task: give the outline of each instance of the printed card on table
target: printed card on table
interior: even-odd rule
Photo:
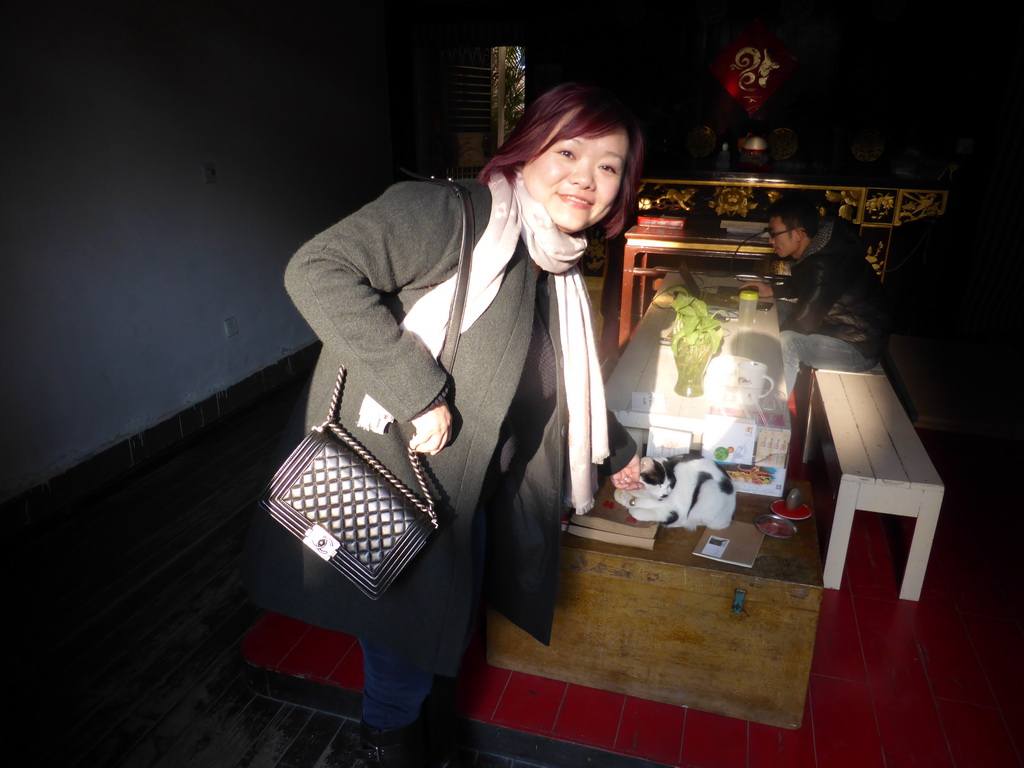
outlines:
[[[648,436],[645,455],[652,458],[669,457],[690,452],[692,443],[692,433],[686,431],[669,429],[661,427],[651,427],[648,431]]]
[[[635,413],[664,413],[666,410],[666,402],[664,393],[652,392],[633,392],[631,395],[631,402],[629,410]]]
[[[751,567],[757,558],[764,534],[751,523],[734,520],[727,528],[720,530],[705,529],[692,553],[696,555],[744,567]]]

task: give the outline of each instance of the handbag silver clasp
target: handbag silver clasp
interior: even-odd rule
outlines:
[[[337,552],[341,545],[326,529],[319,525],[314,525],[306,531],[302,542],[324,560],[330,560]]]

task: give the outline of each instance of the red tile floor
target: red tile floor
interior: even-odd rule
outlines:
[[[460,695],[463,715],[471,719],[669,765],[694,768],[1006,768],[1024,765],[1024,583],[1020,567],[1024,541],[1024,507],[1016,490],[1015,473],[1024,470],[1024,443],[935,432],[920,433],[947,488],[922,596],[918,603],[898,600],[898,575],[913,522],[901,518],[857,513],[841,590],[825,590],[803,725],[800,730],[786,730],[494,668],[486,663],[482,639],[474,643],[465,661]],[[276,615],[266,615],[246,640],[245,655],[252,664],[350,690],[361,688],[361,652],[352,638],[315,629]],[[798,460],[789,467],[812,481],[820,531],[826,536],[831,513],[828,486],[815,464],[800,468]]]

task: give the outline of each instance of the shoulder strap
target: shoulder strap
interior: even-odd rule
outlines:
[[[438,359],[440,364],[447,372],[451,372],[459,340],[471,265],[472,251],[475,245],[475,220],[470,193],[451,178],[445,179],[419,174],[403,167],[400,171],[415,179],[448,185],[454,194],[463,204],[463,224],[460,254],[457,270],[456,288],[453,299],[444,343]]]
[[[463,223],[461,247],[456,280],[456,286],[446,332],[445,341],[439,356],[439,362],[446,371],[451,372],[458,345],[468,286],[473,247],[475,243],[475,222],[471,199],[467,190],[455,182],[451,182],[454,194],[463,202]]]
[[[447,185],[463,205],[463,224],[460,254],[456,276],[456,287],[450,312],[445,339],[438,359],[439,363],[447,372],[451,372],[459,340],[471,265],[472,251],[475,245],[475,217],[470,194],[465,188],[450,178],[445,179],[419,174],[403,167],[401,171],[414,179]]]

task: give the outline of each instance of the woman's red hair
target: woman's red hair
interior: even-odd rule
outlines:
[[[621,233],[636,210],[636,195],[641,180],[644,158],[643,134],[639,123],[617,99],[604,89],[570,83],[557,86],[544,93],[528,108],[509,137],[480,172],[478,179],[483,183],[499,172],[510,182],[525,163],[537,157],[558,141],[570,138],[597,138],[619,130],[626,131],[629,148],[618,194],[608,214],[600,223],[609,238]]]

